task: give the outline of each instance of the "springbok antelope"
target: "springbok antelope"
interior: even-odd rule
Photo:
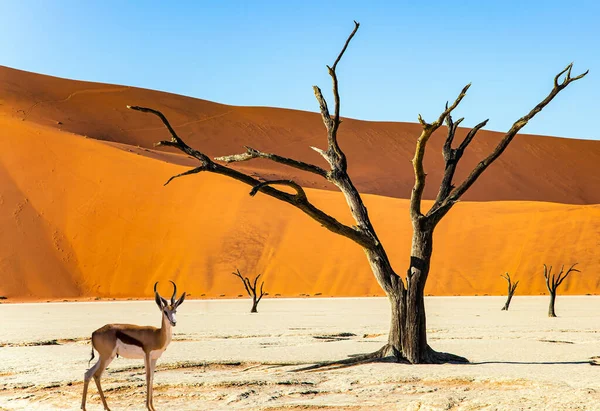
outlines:
[[[154,411],[153,402],[153,377],[156,361],[166,349],[171,341],[172,329],[176,324],[176,310],[183,302],[186,295],[185,291],[176,301],[177,285],[171,280],[174,288],[170,303],[157,292],[157,286],[158,282],[154,284],[155,301],[162,313],[162,323],[161,328],[124,324],[108,324],[93,332],[91,337],[92,351],[90,362],[94,357],[94,348],[99,354],[99,361],[85,373],[82,403],[81,409],[85,410],[88,385],[93,376],[105,410],[109,410],[100,382],[102,374],[115,357],[119,355],[126,358],[144,359],[145,363],[147,389],[146,404],[148,410]]]

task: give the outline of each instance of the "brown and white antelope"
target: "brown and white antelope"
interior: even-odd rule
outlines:
[[[176,301],[177,285],[171,280],[174,288],[170,303],[158,293],[156,289],[158,282],[154,284],[155,301],[162,313],[162,323],[161,328],[124,324],[108,324],[93,332],[91,337],[92,349],[92,356],[90,360],[94,359],[94,348],[99,354],[99,361],[85,373],[82,403],[81,409],[85,410],[88,385],[93,376],[105,410],[109,410],[100,382],[102,374],[115,357],[119,355],[126,358],[144,359],[145,365],[147,390],[146,403],[148,410],[154,411],[153,402],[153,377],[156,361],[166,349],[171,341],[172,329],[176,324],[176,310],[183,302],[186,295],[185,291]]]

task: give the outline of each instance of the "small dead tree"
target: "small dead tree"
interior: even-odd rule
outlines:
[[[239,278],[243,283],[248,295],[253,298],[253,303],[250,313],[257,313],[257,307],[262,298],[266,294],[263,290],[264,284],[264,280],[261,284],[259,293],[257,293],[257,284],[259,277],[262,275],[260,274],[256,276],[253,282],[247,277],[245,277],[240,273],[239,269],[236,269],[236,272],[231,273]]]
[[[505,278],[507,280],[508,286],[508,290],[507,299],[505,303],[505,304],[501,310],[506,311],[508,311],[510,303],[519,282],[519,280],[512,284],[511,279],[509,274],[508,271],[505,275],[501,275],[501,277]]]
[[[556,317],[555,310],[556,289],[558,288],[571,272],[580,272],[580,270],[573,268],[579,263],[575,263],[570,267],[566,273],[564,273],[564,265],[562,266],[558,276],[552,274],[552,266],[548,269],[545,263],[544,266],[544,275],[546,283],[547,288],[550,294],[550,299],[548,313],[548,317]]]
[[[453,179],[459,161],[479,130],[487,124],[487,120],[476,125],[455,149],[452,145],[457,128],[463,119],[453,122],[451,114],[465,96],[470,84],[464,87],[454,102],[446,107],[435,121],[428,123],[419,115],[422,131],[416,142],[415,156],[412,160],[415,178],[410,201],[410,214],[413,230],[411,254],[405,279],[396,273],[371,221],[361,196],[347,172],[347,159],[338,142],[338,131],[341,123],[340,112],[340,98],[336,68],[360,25],[355,21],[355,26],[332,66],[327,66],[333,87],[334,110],[332,115],[319,87],[313,86],[327,134],[327,149],[311,147],[324,158],[328,167],[323,168],[312,164],[247,147],[244,153],[220,157],[214,159],[186,144],[175,131],[163,113],[151,108],[128,105],[129,109],[152,114],[159,117],[170,133],[172,139],[161,141],[156,145],[175,148],[199,160],[199,166],[169,178],[165,185],[179,177],[205,172],[223,175],[251,186],[250,196],[261,193],[294,206],[334,233],[347,237],[363,249],[375,278],[388,297],[391,308],[391,320],[388,342],[376,352],[328,364],[329,365],[357,363],[380,359],[392,355],[400,362],[421,363],[467,362],[463,357],[434,351],[427,343],[424,292],[433,251],[433,235],[435,227],[483,173],[504,151],[523,127],[571,83],[584,77],[588,71],[571,78],[572,63],[554,77],[553,87],[547,96],[528,113],[516,121],[489,155],[480,161],[461,184],[454,186]],[[221,164],[253,160],[261,158],[318,175],[338,187],[344,196],[356,224],[348,226],[313,205],[302,187],[293,180],[260,181],[252,176]],[[426,173],[423,165],[426,145],[432,134],[445,123],[449,127],[443,150],[445,170],[438,194],[432,207],[427,211],[421,210],[421,201],[425,186]],[[294,194],[274,188],[282,185],[292,189]]]

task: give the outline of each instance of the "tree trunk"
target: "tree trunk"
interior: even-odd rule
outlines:
[[[251,313],[256,313],[258,312],[257,309],[258,302],[256,296],[253,296],[253,304],[252,306]]]
[[[405,291],[397,287],[388,294],[391,310],[391,321],[387,347],[388,351],[388,355],[393,355],[399,363],[404,358],[402,352],[402,338],[405,322],[406,324],[406,308]]]
[[[413,224],[413,234],[410,265],[407,275],[407,280],[405,302],[405,319],[402,330],[402,354],[412,364],[431,362],[429,348],[427,343],[425,310],[424,301],[424,289],[429,271],[432,253],[433,233],[433,227],[429,227],[420,220]]]
[[[550,300],[548,312],[548,316],[551,317],[556,317],[554,306],[555,306],[556,292],[554,291],[555,292],[550,292]]]
[[[426,321],[424,301],[424,290],[429,270],[432,253],[432,245],[434,224],[425,220],[419,220],[414,236],[409,270],[405,286],[400,277],[393,271],[388,258],[382,247],[371,249],[365,249],[372,270],[377,280],[386,293],[390,302],[391,314],[390,328],[387,344],[377,352],[378,357],[394,356],[398,362],[407,361],[414,364],[422,363],[469,362],[465,358],[450,354],[437,352],[428,347],[426,331]]]
[[[380,284],[387,294],[391,309],[391,319],[387,345],[382,350],[383,355],[394,355],[397,361],[405,360],[413,364],[422,363],[439,362],[434,357],[436,353],[427,346],[426,323],[424,301],[424,288],[429,269],[432,250],[433,228],[428,226],[425,230],[419,228],[413,237],[413,243],[410,267],[407,276],[407,283],[405,287],[400,277],[395,274],[384,251],[366,250],[373,271]],[[460,360],[460,356],[452,358]]]
[[[508,294],[507,299],[504,306],[501,310],[506,311],[508,311],[511,300],[513,296],[514,292]]]

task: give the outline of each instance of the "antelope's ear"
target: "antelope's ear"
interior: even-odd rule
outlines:
[[[185,299],[186,295],[186,293],[184,292],[179,299],[175,304],[175,307],[177,307],[183,303]]]
[[[163,300],[159,294],[157,293],[155,293],[155,301],[158,306],[162,311],[163,308]]]

